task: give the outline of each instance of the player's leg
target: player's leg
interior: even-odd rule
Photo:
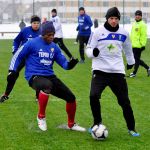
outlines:
[[[30,85],[34,90],[39,91],[40,91],[38,96],[39,110],[37,117],[38,125],[40,129],[44,131],[47,130],[46,119],[46,108],[48,101],[49,95],[51,91],[52,86],[52,82],[48,79],[44,77],[38,76],[33,77],[30,81]]]
[[[144,61],[140,59],[140,65],[146,69],[148,76],[150,76],[150,68]]]
[[[68,49],[65,45],[63,41],[63,38],[58,38],[58,44],[60,48],[64,51],[69,58],[72,58],[72,55]]]
[[[85,43],[87,46],[90,36],[86,36],[85,39]]]
[[[80,63],[84,63],[85,58],[84,55],[84,36],[80,36],[79,34],[79,45],[80,59]]]
[[[141,50],[138,48],[133,48],[133,52],[135,60],[134,70],[133,73],[130,74],[130,77],[135,77],[138,70],[140,64]]]
[[[109,85],[111,89],[116,96],[118,101],[118,103],[121,107],[123,111],[123,115],[125,119],[127,126],[128,130],[132,132],[133,134],[133,136],[140,136],[138,135],[140,134],[136,133],[135,128],[135,121],[133,112],[130,102],[128,95],[128,89],[125,77],[123,74],[114,74],[116,75],[112,75],[110,84]]]
[[[107,85],[107,76],[105,76],[105,72],[103,75],[103,73],[98,71],[99,72],[94,72],[92,78],[91,84],[90,95],[90,105],[94,121],[93,119],[93,125],[97,125],[101,123],[102,123],[101,111],[101,107],[100,100],[99,100],[101,97],[101,95],[103,91]]]
[[[8,96],[10,95],[11,91],[12,91],[17,79],[18,79],[19,75],[19,73],[22,69],[24,67],[25,63],[23,60],[20,65],[19,64],[18,68],[16,72],[9,70],[9,72],[7,78],[7,83],[5,91],[3,95],[1,96],[0,101],[1,102],[3,102],[9,98]]]
[[[51,80],[54,86],[53,87],[51,91],[51,94],[66,101],[66,110],[68,117],[68,122],[67,129],[69,129],[79,131],[85,131],[85,128],[81,127],[75,123],[76,106],[76,99],[74,95],[68,87],[60,80],[56,77],[52,79]]]

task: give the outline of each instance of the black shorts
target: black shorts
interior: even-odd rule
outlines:
[[[51,94],[68,102],[75,101],[76,98],[75,97],[71,90],[59,79],[54,75],[50,76],[34,76],[30,79],[29,84],[33,89],[37,91],[41,91],[41,90],[46,93]]]

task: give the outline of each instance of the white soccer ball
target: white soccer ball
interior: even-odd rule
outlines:
[[[91,134],[94,139],[99,140],[103,140],[107,138],[108,136],[108,131],[105,125],[99,124],[101,125],[95,125],[92,129]]]

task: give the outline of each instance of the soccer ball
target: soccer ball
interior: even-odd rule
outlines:
[[[105,125],[99,124],[101,125],[97,125],[93,126],[92,131],[91,129],[91,134],[94,139],[99,140],[103,140],[107,138],[108,136],[108,131]]]

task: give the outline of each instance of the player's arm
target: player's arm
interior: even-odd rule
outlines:
[[[83,26],[83,30],[87,30],[91,27],[92,27],[93,24],[91,18],[88,16],[87,15],[85,19],[86,25]]]
[[[133,66],[135,63],[134,55],[133,54],[131,42],[129,36],[129,35],[128,33],[125,41],[123,44],[123,50],[126,57],[127,63],[129,66]]]
[[[55,56],[55,60],[57,63],[58,64],[64,69],[67,70],[73,69],[78,62],[78,59],[76,59],[72,58],[69,62],[63,54],[62,54],[60,49],[56,46],[55,48],[56,52]]]
[[[56,31],[60,29],[61,28],[61,24],[60,19],[57,15],[57,17],[54,24],[55,30]]]
[[[22,61],[23,60],[24,60],[31,51],[29,50],[31,49],[30,46],[30,41],[24,44],[24,45],[19,48],[12,58],[10,65],[9,70],[13,71],[17,72],[16,71],[18,67]]]
[[[91,33],[91,35],[88,42],[85,52],[87,56],[87,57],[92,58],[97,57],[98,56],[100,51],[99,50],[97,47],[98,43],[98,38],[97,40],[96,31],[95,33]]]
[[[147,28],[146,24],[142,24],[141,28],[141,32],[140,41],[142,47],[145,47],[146,46],[147,38]]]
[[[14,54],[19,48],[23,39],[23,32],[21,31],[14,40],[13,42],[12,53]]]

